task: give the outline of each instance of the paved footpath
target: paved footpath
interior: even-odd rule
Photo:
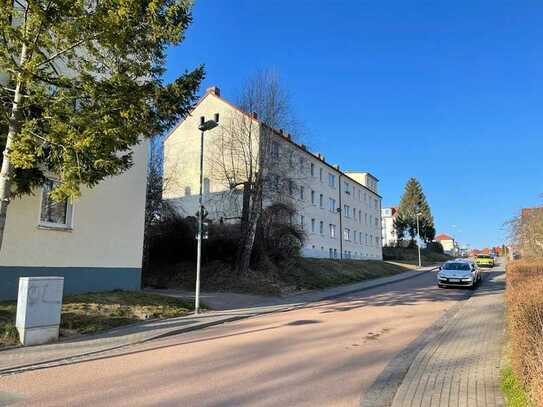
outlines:
[[[118,328],[99,335],[84,337],[51,344],[24,348],[22,347],[0,351],[0,375],[67,364],[98,356],[110,351],[164,337],[192,331],[212,326],[274,312],[286,311],[305,306],[309,303],[340,297],[356,292],[417,277],[435,267],[427,267],[417,271],[409,271],[392,276],[321,290],[316,290],[290,295],[286,297],[271,297],[258,304],[253,304],[245,308],[206,312],[196,316],[192,315],[164,320],[157,320]]]
[[[453,406],[457,407],[472,406],[505,406],[500,387],[500,367],[504,334],[504,276],[503,272],[486,272],[484,283],[475,293],[447,322],[434,338],[424,345],[413,361],[396,393],[392,403],[393,407]]]

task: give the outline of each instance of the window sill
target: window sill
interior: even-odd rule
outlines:
[[[72,232],[73,230],[73,228],[69,226],[55,225],[47,225],[39,224],[37,227],[38,229],[45,230],[59,231],[66,232]]]

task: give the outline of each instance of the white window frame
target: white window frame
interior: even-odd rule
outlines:
[[[43,203],[44,185],[42,185],[41,190],[38,211],[38,227],[44,229],[69,231],[73,230],[74,224],[74,204],[72,200],[68,198],[67,200],[66,217],[66,223],[64,224],[44,221],[42,221],[42,209]],[[52,177],[50,176],[46,179],[55,183],[59,182],[58,178]]]

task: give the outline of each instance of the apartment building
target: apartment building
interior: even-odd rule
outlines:
[[[383,208],[381,212],[382,224],[382,241],[383,247],[395,247],[398,243],[398,237],[397,232],[395,226],[395,221],[397,217],[398,213],[398,207],[389,207],[387,208]]]
[[[218,87],[210,87],[200,100],[189,117],[178,124],[164,140],[164,171],[165,183],[164,196],[181,214],[194,216],[198,208],[200,140],[198,128],[201,117],[218,120],[220,126],[206,133],[204,141],[204,204],[211,220],[238,220],[241,214],[242,194],[239,189],[231,188],[216,175],[224,168],[217,164],[217,157],[223,155],[225,150],[217,147],[221,134],[234,122],[243,120],[245,128],[254,126],[256,136],[253,149],[270,148],[271,161],[265,164],[261,170],[266,173],[270,192],[262,201],[265,206],[277,201],[287,201],[295,205],[297,215],[291,222],[296,222],[305,230],[307,237],[303,249],[303,255],[309,257],[367,259],[382,259],[381,222],[381,198],[378,192],[378,179],[368,172],[342,171],[339,166],[330,164],[322,154],[310,152],[305,145],[294,142],[291,135],[279,129],[271,129],[259,120],[256,114],[242,111],[221,97]],[[235,171],[242,178],[244,163],[234,165]],[[261,140],[266,136],[270,142],[264,148]]]

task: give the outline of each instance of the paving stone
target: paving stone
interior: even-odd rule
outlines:
[[[505,406],[500,387],[500,368],[504,335],[504,273],[488,272],[484,284],[476,292],[443,327],[440,333],[423,347],[416,356],[404,377],[392,401],[392,407],[428,407],[433,406],[478,407]]]

